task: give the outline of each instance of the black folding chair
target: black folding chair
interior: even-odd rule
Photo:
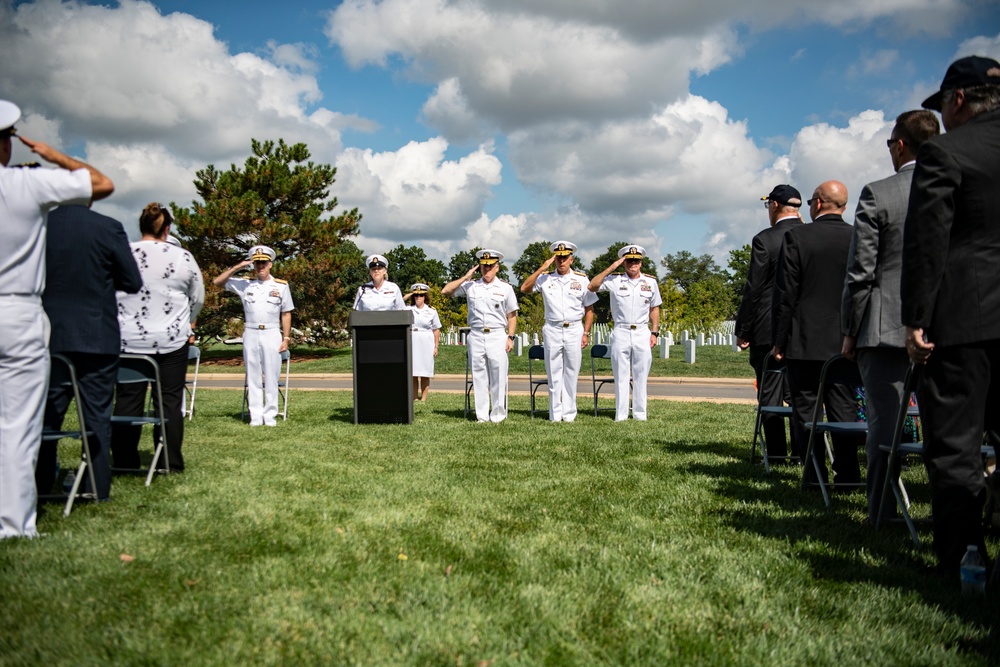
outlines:
[[[533,370],[533,362],[540,361],[544,364],[544,347],[541,345],[532,345],[528,351],[529,365],[528,363],[529,375],[530,399],[530,412],[532,419],[536,410],[536,393],[540,387],[548,385],[547,375],[541,379],[536,379]]]
[[[70,387],[77,412],[78,430],[58,430],[44,429],[42,433],[42,442],[56,442],[65,438],[80,440],[81,446],[81,460],[76,472],[74,483],[68,494],[47,494],[39,497],[43,499],[67,498],[63,514],[67,517],[71,512],[75,500],[79,498],[97,500],[97,490],[88,438],[93,435],[93,431],[87,430],[74,366],[68,358],[56,353],[51,353],[49,387]],[[86,493],[80,490],[86,472],[90,490]]]
[[[603,344],[596,344],[591,347],[592,385],[593,389],[594,411],[594,415],[597,417],[600,411],[614,411],[615,407],[607,408],[599,408],[598,404],[600,392],[603,387],[608,384],[614,385],[614,377],[597,377],[597,359],[605,359],[610,361],[611,357],[611,350],[609,345]],[[601,362],[604,367],[602,370],[602,374],[608,371],[607,367]]]
[[[473,389],[473,384],[469,359],[468,350],[466,348],[465,385],[464,410],[464,417],[467,419],[471,410],[471,396]]]
[[[280,353],[281,362],[284,366],[283,373],[279,372],[278,391],[279,409],[278,414],[286,421],[288,417],[288,387],[290,379],[290,351],[286,350]],[[241,412],[241,420],[245,420],[249,413],[248,377],[245,377],[243,400]],[[262,388],[264,385],[263,376],[261,380]]]
[[[907,443],[901,442],[907,416],[919,416],[919,411],[910,407],[911,394],[916,390],[921,375],[922,367],[910,364],[905,375],[903,391],[891,443],[880,444],[879,449],[888,454],[886,475],[875,528],[879,529],[884,518],[887,498],[887,493],[892,493],[903,520],[906,524],[915,546],[920,547],[921,542],[915,526],[916,521],[910,514],[911,503],[901,477],[901,454],[924,457],[924,445],[922,441]],[[923,523],[929,522],[930,518],[918,519]]]
[[[165,447],[167,424],[169,420],[164,412],[160,376],[158,364],[153,357],[145,355],[121,353],[117,379],[118,384],[146,383],[150,387],[154,413],[137,415],[113,415],[111,419],[112,425],[144,426],[154,425],[155,443],[153,456],[144,485],[149,486],[155,473],[169,474],[170,470],[168,453]],[[143,469],[139,468],[134,470],[124,469],[115,469],[120,472],[135,472]],[[157,468],[157,463],[162,459],[163,463],[162,467]]]
[[[827,422],[823,406],[827,392],[832,384],[842,384],[853,387],[859,387],[863,384],[857,364],[838,354],[833,356],[824,363],[821,371],[816,401],[811,421],[805,424],[805,428],[809,431],[809,435],[804,466],[812,465],[816,475],[816,482],[821,490],[825,505],[829,507],[831,503],[824,472],[820,463],[819,456],[827,456],[833,463],[834,453],[830,437],[834,434],[859,436],[867,433],[868,423],[863,421]],[[825,452],[821,454],[817,452],[817,434],[821,434]],[[830,483],[836,486],[863,486],[863,484],[844,484]],[[803,475],[803,487],[808,485]]]
[[[766,472],[770,472],[770,457],[767,451],[767,444],[763,432],[763,422],[767,416],[772,415],[784,419],[792,419],[792,407],[783,405],[763,405],[763,396],[765,380],[769,374],[777,374],[784,375],[786,367],[769,354],[765,358],[761,375],[761,380],[757,389],[757,402],[754,432],[751,450],[750,463],[756,462],[757,443],[760,442],[761,455]],[[781,457],[774,457],[784,460],[791,460],[792,455]],[[771,365],[780,365],[776,368],[772,368]]]

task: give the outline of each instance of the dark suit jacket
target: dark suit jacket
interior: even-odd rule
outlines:
[[[791,229],[785,235],[777,270],[772,306],[772,321],[773,341],[789,359],[806,360],[825,360],[841,351],[840,309],[852,229],[840,215],[829,214],[818,217],[814,222]]]
[[[901,168],[895,175],[870,183],[864,187],[857,207],[841,312],[843,334],[857,337],[856,347],[890,347],[903,348],[905,343],[905,329],[902,322],[900,300],[900,289],[904,225],[914,167],[912,163]]]
[[[121,223],[82,206],[63,206],[49,212],[46,253],[47,275],[43,305],[51,323],[50,349],[55,352],[71,352],[118,355],[121,347],[115,290],[137,293],[143,283]]]
[[[802,221],[798,217],[781,219],[773,226],[759,232],[752,240],[752,252],[748,275],[735,324],[735,335],[750,342],[751,346],[772,346],[772,324],[771,307],[776,269],[784,236],[788,230],[803,225]]]
[[[905,225],[902,291],[903,324],[923,329],[931,342],[947,346],[1000,339],[1000,211],[997,199],[1000,188],[1000,109],[977,116],[963,125],[924,143],[918,153]]]

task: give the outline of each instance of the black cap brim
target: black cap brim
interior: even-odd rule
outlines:
[[[923,101],[921,106],[925,109],[940,112],[941,110],[943,98],[943,91],[938,91]]]

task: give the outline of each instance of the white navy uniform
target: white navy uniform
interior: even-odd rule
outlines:
[[[637,420],[647,420],[647,382],[652,360],[652,354],[649,341],[651,332],[648,325],[650,309],[661,305],[662,301],[656,279],[642,274],[634,281],[625,274],[611,274],[604,279],[598,291],[609,291],[612,318],[614,323],[611,339],[612,364],[615,381],[616,405],[616,421],[627,420],[629,412],[629,383],[631,370],[632,392],[632,417]]]
[[[0,219],[3,227],[4,249],[0,256],[0,306],[4,309],[0,322],[0,538],[37,535],[36,520],[37,495],[34,473],[40,447],[49,371],[48,341],[50,324],[40,303],[45,284],[46,228],[48,210],[62,204],[89,204],[92,194],[91,178],[88,170],[9,168],[0,164]]]
[[[413,312],[413,322],[411,334],[412,356],[412,377],[434,377],[434,331],[441,329],[441,322],[437,310],[430,306],[425,305],[422,307],[410,306],[409,310]]]
[[[358,288],[353,308],[358,311],[380,311],[403,310],[407,308],[400,289],[395,283],[385,280],[380,288],[376,289],[371,281]]]
[[[586,307],[598,301],[597,294],[586,289],[590,279],[585,274],[570,270],[565,276],[555,272],[543,274],[536,280],[532,291],[543,293],[545,320],[543,328],[543,341],[550,402],[550,421],[574,421],[577,415],[577,388],[582,356],[583,319]]]
[[[280,347],[282,342],[281,314],[295,309],[288,285],[286,281],[270,277],[266,280],[231,278],[226,282],[225,289],[234,292],[241,298],[245,313],[245,325],[243,337],[243,347],[247,378],[248,397],[251,425],[267,424],[274,425],[278,410],[278,385],[281,369]],[[263,390],[257,380],[263,374]]]
[[[466,281],[456,289],[454,296],[459,297],[464,295],[468,304],[468,324],[471,329],[467,341],[467,352],[472,375],[477,421],[503,422],[507,414],[507,393],[509,360],[506,350],[507,337],[506,332],[508,314],[519,310],[512,286],[498,278],[489,283],[484,283],[482,279]]]

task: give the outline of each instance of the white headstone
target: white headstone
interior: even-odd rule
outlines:
[[[660,355],[660,359],[669,359],[670,350],[669,343],[667,337],[662,337],[659,339]]]
[[[694,364],[696,360],[696,344],[694,340],[688,340],[684,342],[685,348],[685,363]]]

